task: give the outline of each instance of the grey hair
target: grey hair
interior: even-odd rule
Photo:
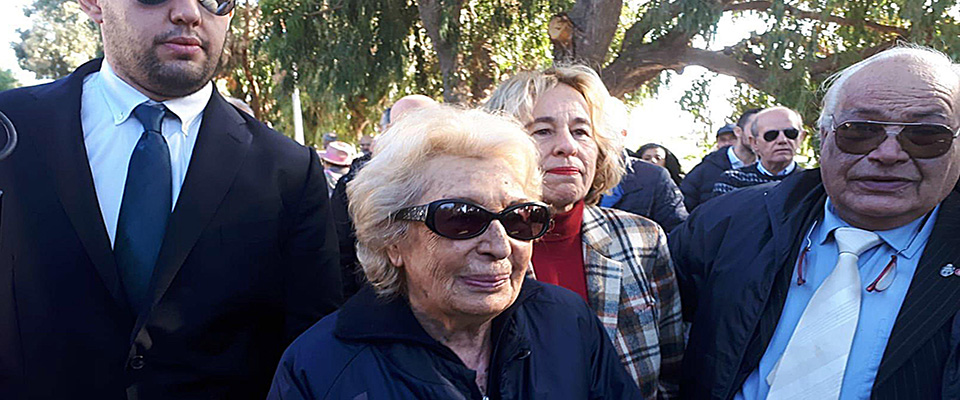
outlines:
[[[380,297],[390,297],[404,294],[406,282],[404,272],[391,262],[387,252],[388,247],[399,243],[405,238],[410,222],[397,221],[393,216],[398,210],[416,205],[434,182],[428,172],[431,160],[444,156],[450,156],[481,160],[500,160],[510,166],[519,184],[529,198],[539,200],[541,196],[541,174],[536,146],[524,128],[513,118],[495,115],[479,110],[466,110],[443,105],[413,110],[396,120],[378,140],[371,159],[347,186],[350,214],[355,226],[357,241],[357,255],[367,280]],[[471,163],[465,162],[461,168],[470,168]]]
[[[840,99],[840,92],[848,79],[863,68],[880,61],[898,57],[909,57],[921,59],[934,64],[947,65],[960,77],[960,70],[946,54],[932,48],[912,43],[902,43],[878,53],[846,68],[826,79],[822,87],[825,92],[821,113],[817,122],[818,128],[822,131],[826,131],[832,128],[832,117],[835,113]]]

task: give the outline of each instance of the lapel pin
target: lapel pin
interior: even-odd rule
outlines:
[[[940,271],[940,275],[945,278],[950,276],[956,274],[960,275],[960,269],[958,269],[951,263],[949,263],[942,267]]]

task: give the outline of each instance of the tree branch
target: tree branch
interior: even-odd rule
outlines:
[[[806,10],[802,10],[796,7],[788,5],[783,5],[786,12],[799,18],[810,19],[833,23],[844,26],[858,27],[862,26],[881,33],[894,34],[906,37],[909,33],[907,29],[901,27],[886,25],[871,21],[862,21],[831,15],[826,15],[816,12]],[[724,7],[724,11],[766,11],[773,6],[773,1],[748,1],[740,3],[730,4]]]
[[[635,90],[641,85],[659,75],[665,69],[680,70],[689,65],[698,65],[716,73],[731,76],[760,90],[772,92],[767,83],[769,73],[758,66],[747,63],[731,55],[732,47],[717,51],[704,50],[690,47],[687,41],[682,40],[682,34],[671,38],[671,33],[659,41],[636,47],[627,53],[623,54],[603,70],[602,77],[611,95],[618,97]]]

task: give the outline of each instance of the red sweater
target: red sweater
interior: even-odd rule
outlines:
[[[577,293],[587,301],[587,296],[581,228],[583,219],[584,205],[582,199],[568,212],[554,215],[554,225],[550,231],[540,239],[534,243],[533,262],[537,280],[566,288]]]

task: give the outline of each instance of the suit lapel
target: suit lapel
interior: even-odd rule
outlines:
[[[610,253],[609,248],[613,241],[611,233],[606,230],[604,221],[599,214],[599,210],[595,207],[585,207],[582,226],[582,234],[584,257],[584,263],[588,295],[590,306],[598,316],[610,338],[616,337],[616,329],[618,321],[621,282],[623,271],[622,263],[607,257]]]
[[[50,112],[31,122],[37,125],[34,131],[42,140],[43,147],[36,149],[38,153],[46,156],[61,203],[79,238],[104,284],[112,297],[121,304],[127,304],[123,294],[112,249],[100,209],[85,147],[80,112],[81,98],[84,76],[100,70],[101,60],[87,62],[64,80],[54,83],[47,92],[40,95],[38,110],[64,110],[60,112]]]
[[[949,263],[960,267],[960,235],[955,234],[960,228],[960,193],[955,189],[943,202],[929,240],[924,250],[892,331],[878,371],[874,386],[875,388],[894,373],[920,346],[925,344],[932,335],[960,310],[960,277],[953,276],[945,277],[940,276],[941,267]]]
[[[198,138],[176,206],[170,218],[151,284],[151,308],[159,301],[174,279],[202,231],[212,218],[239,170],[253,137],[245,126],[242,117],[214,90],[208,105],[204,110]],[[138,318],[134,336],[142,326],[148,313],[143,313]]]

